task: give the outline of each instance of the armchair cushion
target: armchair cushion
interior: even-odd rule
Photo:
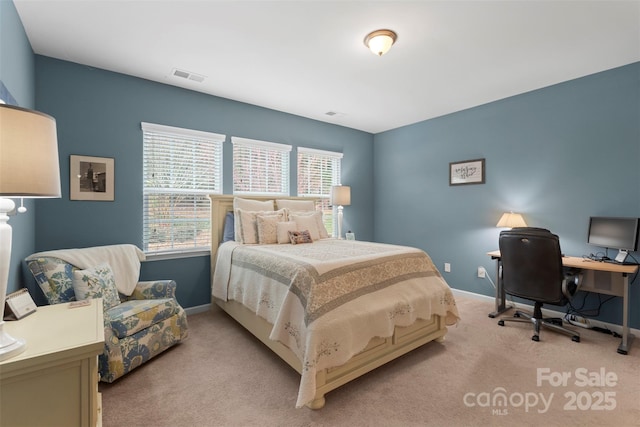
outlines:
[[[179,312],[179,306],[174,298],[166,299],[136,300],[130,300],[122,303],[107,312],[105,323],[108,321],[115,335],[119,338],[125,338],[134,334],[153,325],[169,318]]]
[[[121,295],[121,299],[124,298],[125,300],[136,299],[152,299],[175,298],[176,282],[172,280],[160,280],[156,281],[143,281],[139,282],[133,292],[128,298]]]

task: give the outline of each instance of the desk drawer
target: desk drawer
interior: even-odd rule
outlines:
[[[583,276],[583,282],[580,288],[583,291],[594,292],[609,295],[620,296],[620,297],[624,296],[624,279],[622,274],[613,274],[607,271],[590,270],[582,270]]]

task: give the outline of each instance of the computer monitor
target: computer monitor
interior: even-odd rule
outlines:
[[[640,218],[618,217],[591,217],[589,222],[588,239],[589,244],[610,249],[617,249],[619,252],[615,259],[618,262],[624,262],[629,251],[635,251],[638,247],[638,234],[640,223]]]

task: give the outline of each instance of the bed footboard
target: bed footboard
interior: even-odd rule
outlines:
[[[316,391],[314,400],[306,405],[312,409],[321,409],[325,403],[325,394],[375,369],[380,366],[401,356],[431,341],[442,341],[447,331],[443,317],[435,316],[428,320],[420,319],[410,326],[406,327],[396,327],[393,336],[384,338],[378,337],[372,339],[364,350],[351,358],[348,362],[340,366],[319,371],[316,375]],[[298,372],[302,373],[302,367],[300,362],[293,352],[287,347],[279,342],[269,340],[272,325],[239,303],[232,301],[225,301],[214,299],[215,303]]]

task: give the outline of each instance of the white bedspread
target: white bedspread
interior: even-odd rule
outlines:
[[[140,261],[145,261],[145,254],[137,246],[129,244],[122,244],[118,245],[109,245],[85,248],[55,250],[37,253],[28,257],[27,260],[34,259],[40,257],[52,257],[60,259],[81,269],[87,269],[106,262],[112,268],[117,289],[122,295],[130,296],[135,288],[139,279],[140,267]]]
[[[270,339],[282,342],[296,354],[303,366],[301,381],[296,406],[300,408],[314,399],[316,370],[343,365],[353,356],[363,350],[372,338],[392,336],[395,326],[409,326],[418,319],[429,319],[434,314],[444,317],[447,325],[455,324],[459,317],[452,292],[425,252],[414,248],[365,242],[324,239],[311,244],[293,245],[267,245],[251,246],[228,242],[220,246],[213,280],[212,293],[215,298],[239,301],[273,325]],[[384,266],[400,257],[410,263],[420,260],[420,268],[396,278],[389,276]],[[358,276],[367,276],[365,282],[369,284],[371,274],[381,277],[369,286],[353,287]],[[313,287],[325,287],[320,298],[311,297]],[[299,265],[300,269],[286,278],[291,265]],[[351,270],[345,266],[354,263],[356,267]]]

